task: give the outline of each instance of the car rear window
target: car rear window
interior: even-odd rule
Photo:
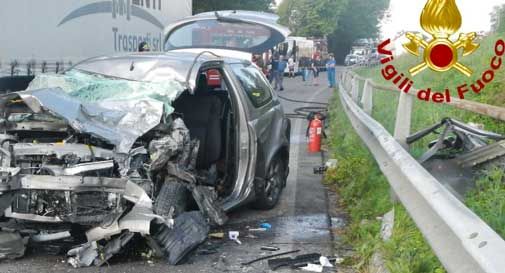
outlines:
[[[272,99],[272,93],[271,88],[269,84],[265,79],[264,75],[255,67],[251,65],[237,64],[232,64],[231,66],[234,72],[241,84],[248,97],[254,106],[258,108],[263,106],[269,103]]]
[[[172,32],[169,36],[165,46],[166,50],[181,48],[220,48],[243,49],[249,49],[257,47],[266,42],[272,35],[271,31],[265,26],[258,25],[241,22],[223,22],[215,20],[202,20],[189,23],[178,28]]]

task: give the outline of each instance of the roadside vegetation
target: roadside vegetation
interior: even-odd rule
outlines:
[[[505,238],[505,175],[503,169],[493,169],[481,172],[482,176],[476,183],[476,189],[468,193],[465,200],[468,206],[475,212],[503,237]],[[455,70],[447,73],[437,73],[427,70],[414,79],[417,88],[422,89],[430,87],[434,90],[445,90],[445,88],[458,86],[464,83],[473,83],[480,77],[482,72],[489,67],[491,59],[494,55],[494,45],[497,40],[505,37],[501,34],[495,34],[480,41],[480,48],[472,55],[465,57],[462,61],[476,71],[470,79]],[[412,132],[416,132],[439,122],[446,117],[450,117],[468,123],[482,124],[486,130],[505,135],[505,122],[466,111],[457,109],[447,105],[440,105],[416,100],[413,115]],[[496,106],[505,107],[505,67],[503,66],[495,76],[495,80],[490,84],[479,94],[468,92],[466,99]],[[380,121],[392,133],[394,125],[395,112],[390,109],[396,109],[398,95],[388,91],[375,91],[374,96],[374,118]],[[385,85],[390,84],[381,79],[380,66],[375,68],[364,68],[356,71],[361,75]],[[394,61],[395,66],[401,71],[407,71],[409,67],[415,65],[419,60],[406,54]],[[413,155],[417,156],[426,151],[428,143],[434,140],[438,136],[433,136],[414,144],[411,149]]]
[[[339,160],[338,168],[329,170],[326,174],[326,183],[336,188],[341,198],[341,205],[346,208],[349,216],[349,223],[344,239],[355,247],[356,255],[350,262],[359,272],[367,272],[368,264],[374,252],[379,250],[383,253],[387,267],[394,273],[414,272],[419,273],[440,273],[445,272],[411,219],[400,205],[394,205],[390,198],[390,188],[386,179],[382,174],[374,158],[354,130],[343,109],[337,94],[331,102],[331,124],[328,143],[333,157]],[[382,241],[380,234],[382,216],[393,208],[395,209],[395,225],[392,238],[387,242]]]
[[[342,198],[342,205],[348,208],[350,223],[346,239],[356,247],[356,260],[351,261],[360,272],[366,272],[367,265],[374,251],[380,250],[383,254],[387,267],[392,273],[409,272],[419,273],[428,272],[440,273],[445,271],[417,228],[401,205],[391,203],[389,193],[390,189],[386,179],[380,171],[373,157],[354,131],[343,110],[337,94],[331,104],[331,131],[329,141],[330,150],[339,161],[338,167],[328,172],[326,177],[327,183],[335,185]],[[482,172],[482,177],[476,181],[476,188],[467,194],[465,202],[469,207],[501,235],[505,239],[505,175],[503,169],[496,168]],[[494,53],[494,44],[502,35],[494,35],[479,42],[482,46],[472,55],[460,60],[476,71],[470,79],[456,71],[445,73],[434,73],[428,70],[414,78],[417,88],[421,89],[430,87],[436,91],[443,91],[447,87],[455,87],[465,83],[473,83],[489,65]],[[447,106],[415,100],[411,132],[418,131],[439,122],[447,116],[467,123],[471,122],[484,125],[485,130],[505,134],[505,123],[497,120]],[[372,115],[392,133],[394,128],[398,95],[392,92],[374,90],[374,110]],[[480,94],[468,94],[467,99],[493,105],[505,107],[505,67],[502,67],[492,84],[488,85]],[[387,243],[380,240],[380,216],[395,207],[395,224],[392,238]],[[364,68],[355,71],[363,76],[372,79],[377,83],[386,85],[390,84],[382,79],[380,67]],[[420,61],[416,58],[405,55],[393,61],[399,71],[406,71]],[[428,143],[438,136],[431,136],[411,146],[412,155],[419,156],[426,150]]]

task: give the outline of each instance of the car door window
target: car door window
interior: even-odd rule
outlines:
[[[258,108],[263,106],[269,103],[272,99],[272,93],[271,89],[269,85],[265,80],[263,75],[258,69],[251,65],[237,64],[232,64],[231,66],[240,83],[253,105]]]

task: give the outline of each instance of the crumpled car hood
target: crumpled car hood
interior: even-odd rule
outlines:
[[[141,100],[107,101],[92,103],[86,103],[68,95],[61,88],[53,88],[51,89],[44,89],[22,92],[18,94],[35,113],[39,113],[47,111],[66,120],[71,127],[75,130],[82,133],[87,133],[105,140],[116,146],[116,152],[121,153],[128,153],[137,139],[159,124],[163,115],[163,103],[153,99],[146,98]]]
[[[139,82],[120,79],[107,78],[78,71],[70,71],[63,75],[39,75],[32,82],[26,91],[14,93],[2,96],[0,100],[11,99],[18,96],[36,113],[48,112],[65,120],[75,130],[81,133],[86,133],[104,140],[116,146],[116,153],[128,153],[137,139],[155,127],[166,117],[175,111],[171,106],[172,102],[185,90],[184,84],[173,79],[162,83]]]

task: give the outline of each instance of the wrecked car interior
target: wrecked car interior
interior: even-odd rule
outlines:
[[[169,264],[180,264],[186,255],[205,240],[211,227],[222,225],[228,220],[220,201],[230,195],[237,180],[237,131],[235,110],[226,85],[217,69],[199,70],[193,95],[184,81],[174,79],[161,82],[141,82],[100,75],[77,69],[73,69],[61,75],[38,75],[25,91],[10,93],[0,96],[0,258],[21,258],[28,247],[36,243],[66,241],[58,251],[67,254],[69,264],[74,267],[101,266],[128,245],[142,240],[159,256],[165,258]]]

